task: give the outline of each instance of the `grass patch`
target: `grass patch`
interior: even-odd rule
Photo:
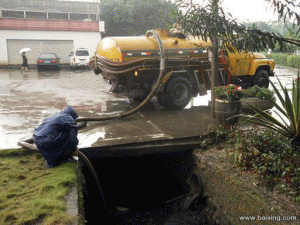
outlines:
[[[71,162],[62,165],[51,169],[47,167],[46,163],[39,153],[27,150],[0,150],[0,157],[0,224],[4,225],[13,224],[17,225],[22,224],[30,224],[38,221],[45,225],[71,224],[73,218],[65,214],[66,208],[65,198],[71,186],[75,184],[76,178],[75,164]]]

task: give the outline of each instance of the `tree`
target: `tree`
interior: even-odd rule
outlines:
[[[299,28],[300,22],[300,17],[297,11],[299,12],[300,8],[300,6],[299,1],[293,0],[264,0],[271,3],[274,9],[274,11],[277,11],[279,18],[283,18],[283,19],[285,23],[289,20],[294,20],[294,25],[295,23],[298,27],[299,30],[300,26]]]
[[[283,47],[285,42],[300,46],[300,40],[285,38],[278,34],[271,32],[259,30],[256,26],[246,27],[238,23],[229,16],[226,16],[222,8],[218,8],[218,14],[213,13],[213,9],[220,3],[220,0],[210,0],[207,6],[203,7],[181,0],[178,5],[179,7],[179,16],[183,30],[188,33],[204,39],[217,37],[223,40],[224,43],[231,44],[241,50],[259,50],[267,48],[273,49],[276,43]],[[279,117],[284,117],[288,119],[289,123],[284,120],[280,121],[271,115],[255,107],[251,108],[257,113],[253,116],[247,116],[251,122],[270,128],[287,137],[291,138],[293,145],[300,146],[300,78],[298,72],[298,80],[293,82],[292,99],[290,97],[287,88],[284,88],[279,81],[283,94],[283,96],[271,81],[271,83],[280,101],[282,106],[278,105],[274,100],[266,96],[282,115],[278,114]],[[297,9],[300,9],[300,5],[295,1],[283,0],[265,0],[270,2],[278,13],[279,18],[283,18],[285,24],[289,21],[287,19],[294,20],[294,24],[299,29],[300,17],[297,13]],[[294,6],[294,9],[289,8]]]
[[[207,5],[203,6],[184,0],[177,0],[178,17],[181,22],[181,26],[184,32],[203,39],[206,40],[209,38],[216,37],[221,40],[223,44],[231,44],[240,50],[257,51],[267,48],[273,49],[276,43],[283,47],[284,45],[284,39],[281,35],[271,32],[261,30],[254,26],[246,26],[236,21],[229,13],[225,13],[223,9],[220,5],[221,0],[209,0]],[[217,7],[217,13],[213,13],[213,7]]]
[[[216,62],[218,53],[216,49],[222,46],[218,46],[216,41],[221,40],[222,43],[228,47],[233,46],[239,50],[254,51],[259,51],[263,49],[274,49],[277,44],[282,48],[284,47],[286,42],[293,44],[300,45],[300,40],[296,40],[282,37],[281,35],[273,32],[259,30],[255,25],[248,27],[238,22],[228,13],[226,14],[220,5],[221,0],[208,0],[208,4],[205,6],[195,4],[191,1],[183,0],[177,0],[178,17],[183,32],[193,36],[201,38],[205,40],[210,39],[212,42],[212,50],[213,54],[212,63],[212,82],[211,95],[212,115],[215,119],[214,104],[215,97],[214,92],[216,68]],[[299,24],[300,20],[298,14],[288,8],[282,11],[282,7],[287,7],[278,0],[266,0],[269,1],[273,1],[273,3],[280,14],[279,16],[286,18],[287,16],[296,18]],[[288,6],[293,5],[293,2],[286,0]],[[284,11],[287,13],[280,13]]]
[[[101,19],[105,21],[106,25],[106,31],[105,35],[112,36],[140,35],[145,34],[147,30],[158,28],[164,28],[169,27],[173,24],[175,20],[175,16],[171,15],[176,13],[176,8],[175,4],[170,1],[164,0],[112,0],[101,0]]]
[[[131,8],[125,6],[122,1],[112,0],[102,0],[101,3],[101,20],[105,21],[105,35],[113,36],[117,36],[124,35],[126,27],[130,27],[131,22],[132,24],[131,17]]]
[[[271,3],[273,8],[274,8],[274,12],[277,12],[279,18],[283,20],[285,25],[289,24],[291,21],[293,24],[293,28],[297,27],[297,31],[290,37],[286,38],[283,38],[283,41],[298,46],[300,46],[300,40],[298,37],[298,35],[300,31],[300,14],[299,16],[300,10],[300,1],[298,0],[264,0]]]
[[[150,0],[130,0],[129,3],[131,3],[133,9],[132,14],[132,18],[134,22],[132,25],[135,31],[140,35],[145,34],[147,30],[155,28],[166,28],[174,23],[174,17],[172,17],[172,13],[176,12],[175,8],[177,7],[169,1],[154,0],[148,1]]]

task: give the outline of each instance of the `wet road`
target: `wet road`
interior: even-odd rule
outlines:
[[[96,76],[92,70],[81,70],[71,71],[67,69],[63,69],[59,71],[43,71],[39,72],[33,69],[26,73],[19,70],[5,69],[0,69],[0,149],[15,148],[18,141],[32,137],[33,130],[40,124],[43,119],[52,114],[60,111],[69,105],[73,106],[80,117],[97,117],[109,113],[126,111],[133,107],[135,103],[131,103],[127,98],[113,95],[109,93],[110,87],[100,76]],[[119,120],[100,122],[89,122],[88,127],[78,133],[79,147],[86,147],[94,145],[103,145],[115,143],[121,143],[154,139],[196,135],[201,133],[202,122],[205,121],[205,127],[210,118],[207,105],[208,101],[205,96],[192,100],[185,110],[175,111],[166,110],[157,103],[155,98],[144,108],[133,116]]]
[[[39,72],[33,69],[26,73],[19,70],[7,69],[0,69],[0,149],[15,148],[19,148],[16,142],[32,137],[33,130],[40,124],[43,119],[52,114],[60,111],[69,105],[73,106],[80,117],[96,117],[113,112],[122,112],[133,108],[135,103],[130,102],[126,97],[115,96],[109,92],[110,86],[99,76],[94,75],[93,70],[81,70],[71,71],[67,69],[63,69],[59,71],[43,71]],[[79,147],[83,147],[112,144],[123,143],[155,139],[200,135],[207,131],[208,127],[212,122],[208,106],[209,95],[193,98],[187,107],[182,110],[172,111],[165,109],[158,104],[155,98],[145,107],[137,113],[129,117],[119,120],[100,122],[92,122],[88,123],[88,127],[82,130],[78,135],[79,141]],[[296,77],[297,70],[281,67],[276,67],[275,72],[280,78],[284,84],[291,85],[292,79]],[[275,77],[270,79],[275,82]]]

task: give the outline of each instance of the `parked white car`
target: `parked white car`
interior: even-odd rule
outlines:
[[[70,56],[70,68],[73,69],[77,68],[78,67],[87,67],[89,62],[89,53],[88,49],[82,48],[78,48],[70,53],[69,58]]]

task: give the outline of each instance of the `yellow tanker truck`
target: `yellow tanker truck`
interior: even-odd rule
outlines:
[[[156,93],[157,100],[163,106],[170,109],[182,109],[188,104],[191,98],[203,93],[203,90],[210,90],[210,61],[208,50],[211,45],[209,41],[208,42],[195,38],[187,37],[180,33],[172,32],[166,29],[159,29],[154,31],[159,35],[163,48],[163,53],[160,54],[161,48],[156,37],[147,32],[145,36],[107,37],[101,40],[97,47],[96,54],[90,61],[90,66],[94,68],[95,74],[101,74],[112,86],[111,92],[116,93],[121,93],[136,100],[142,100],[148,95],[156,82],[157,82],[161,66],[161,59],[164,54],[164,72],[162,81]],[[269,76],[274,76],[274,69],[275,63],[273,59],[268,59],[263,55],[258,53],[242,52],[236,51],[232,52],[227,49],[221,52],[219,63],[219,72],[217,78],[217,84],[222,85],[230,83],[239,85],[246,87],[257,85],[264,87],[268,87],[269,83]]]

